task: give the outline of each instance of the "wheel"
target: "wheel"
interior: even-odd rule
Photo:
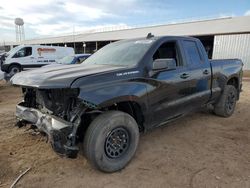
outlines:
[[[87,158],[94,167],[102,171],[107,172],[114,172],[119,170],[123,168],[127,165],[134,155],[136,151],[139,140],[139,131],[138,126],[135,120],[128,114],[123,112],[117,111],[109,111],[96,117],[90,125],[87,130],[84,140],[84,152]]]
[[[8,72],[10,75],[11,76],[12,76],[17,73],[21,71],[21,67],[17,65],[11,65],[8,70]]]
[[[235,87],[231,85],[226,85],[222,94],[217,104],[215,104],[214,109],[215,114],[224,117],[228,117],[232,115],[234,111],[236,105],[237,97],[237,91]]]

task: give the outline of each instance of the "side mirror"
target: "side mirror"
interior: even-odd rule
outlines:
[[[165,69],[166,70],[176,69],[176,60],[171,58],[167,58],[165,59],[157,59],[153,61],[153,69],[154,71],[161,70]]]

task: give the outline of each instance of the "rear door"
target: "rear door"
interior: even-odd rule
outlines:
[[[186,80],[188,80],[189,88],[188,90],[189,100],[187,104],[189,109],[200,107],[208,101],[211,95],[211,72],[210,63],[209,63],[205,53],[203,53],[201,49],[202,47],[200,42],[195,40],[183,39],[181,42],[185,57],[187,69],[185,73],[186,73]]]

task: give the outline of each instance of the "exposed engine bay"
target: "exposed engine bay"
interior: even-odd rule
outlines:
[[[44,113],[54,115],[59,117],[67,121],[73,121],[72,117],[73,118],[76,118],[76,110],[78,106],[79,108],[80,103],[78,102],[77,104],[77,99],[78,91],[77,89],[73,90],[74,89],[37,89],[23,88],[24,100],[24,105],[27,107],[35,108],[39,110]]]
[[[24,101],[17,105],[17,116],[23,124],[34,124],[41,132],[45,132],[48,136],[54,150],[58,153],[72,158],[76,157],[78,151],[78,147],[76,146],[77,136],[77,131],[79,127],[82,122],[82,115],[88,108],[85,103],[81,101],[77,97],[79,93],[78,89],[48,89],[26,88],[22,88],[24,96]]]

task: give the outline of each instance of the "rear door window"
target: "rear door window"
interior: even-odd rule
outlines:
[[[187,57],[187,61],[188,65],[195,65],[200,64],[202,60],[197,46],[196,43],[196,42],[188,40],[184,40],[183,43],[183,45],[186,57]]]

